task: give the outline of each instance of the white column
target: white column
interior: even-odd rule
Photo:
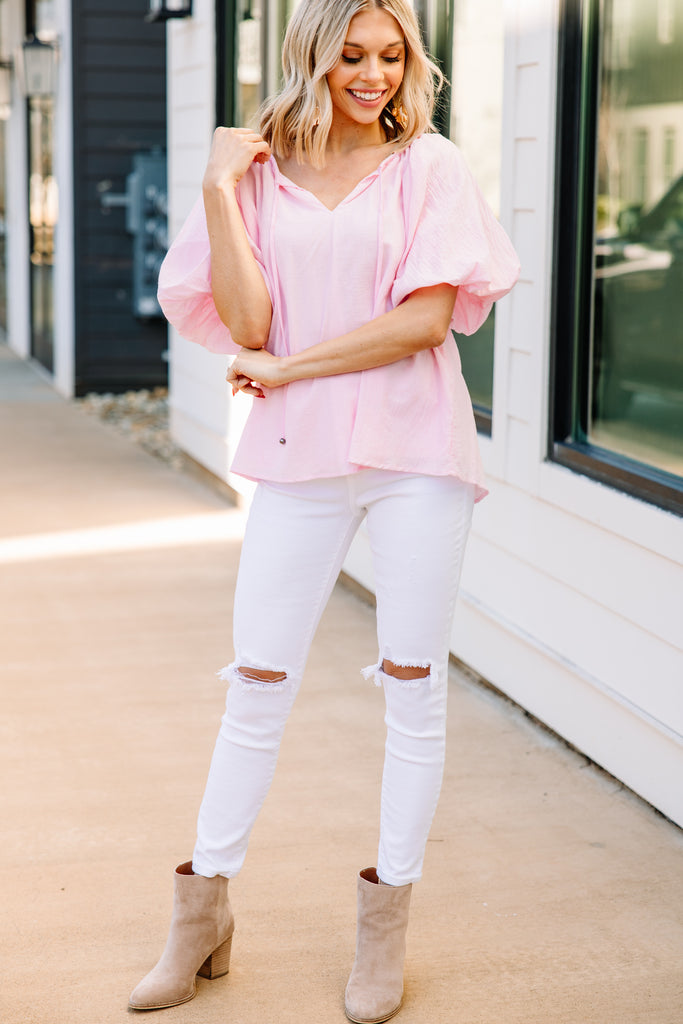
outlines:
[[[215,125],[216,40],[215,31],[215,9],[213,0],[195,0],[193,18],[168,24],[168,151],[170,218],[169,235],[174,238],[198,195]],[[228,359],[205,350],[183,339],[171,328],[169,334],[169,382],[172,436],[185,452],[223,481],[228,481],[236,490],[249,489],[246,481],[230,476],[228,468],[241,426],[240,403],[229,402],[225,375]]]
[[[59,60],[58,83],[55,107],[55,128],[54,173],[58,184],[59,211],[55,242],[54,276],[54,383],[56,390],[68,397],[74,393],[75,338],[73,158],[72,60],[70,0],[55,0],[56,21],[58,26]]]

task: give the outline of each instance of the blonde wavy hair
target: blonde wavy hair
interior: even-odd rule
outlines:
[[[282,58],[284,82],[280,92],[266,101],[259,112],[259,131],[279,157],[295,153],[297,161],[302,162],[306,156],[315,167],[324,167],[326,146],[333,115],[333,108],[326,77],[339,63],[351,20],[359,13],[370,10],[383,10],[394,17],[403,31],[406,47],[404,76],[399,90],[382,112],[380,119],[388,140],[397,149],[403,148],[422,133],[434,130],[432,119],[436,98],[445,81],[443,74],[425,51],[415,13],[407,0],[301,0],[289,23],[284,40]],[[395,105],[402,109],[398,117],[391,112]]]

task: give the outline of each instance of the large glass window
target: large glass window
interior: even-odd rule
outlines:
[[[5,120],[0,116],[0,340],[7,329],[7,292],[6,231],[6,179],[5,175],[6,159],[6,143]]]
[[[7,191],[6,184],[7,150],[6,121],[11,113],[11,95],[10,66],[3,39],[3,13],[0,9],[0,341],[4,340],[7,329],[7,224],[6,197]]]
[[[416,0],[415,7],[421,21],[428,47],[452,83],[446,99],[437,112],[437,127],[459,146],[481,189],[495,213],[499,215],[500,199],[504,39],[503,0]],[[478,429],[490,433],[493,383],[495,309],[480,330],[473,336],[456,335],[465,377],[473,402]]]
[[[29,99],[29,214],[31,249],[31,354],[52,373],[54,354],[54,301],[53,284],[55,231],[58,210],[56,180],[53,173],[54,145],[54,103],[50,97],[37,97]]]
[[[452,73],[451,138],[461,149],[487,201],[498,216],[500,209],[501,151],[504,44],[503,11],[504,0],[455,0],[454,9]],[[492,404],[495,308],[481,329],[472,336],[456,335],[463,366],[463,371],[474,405],[479,428],[489,431]]]
[[[241,126],[253,125],[259,108],[266,97],[277,89],[281,76],[281,48],[286,23],[299,0],[234,0],[233,4],[225,0],[217,0],[216,8],[218,41],[217,123]]]
[[[558,183],[556,333],[554,452],[557,458],[672,508],[680,506],[683,483],[683,74],[683,0],[659,0],[647,4],[622,0],[575,0],[567,5],[565,76],[561,83],[563,128]]]
[[[251,124],[262,101],[263,67],[263,16],[261,0],[236,0],[236,49],[237,53],[236,72],[235,125],[247,125]]]
[[[54,174],[54,128],[55,118],[54,99],[40,96],[28,99],[29,228],[30,233],[31,331],[31,355],[52,373],[54,358],[54,245],[58,214],[57,180]],[[27,5],[27,32],[45,41],[56,39],[55,0],[31,0]]]

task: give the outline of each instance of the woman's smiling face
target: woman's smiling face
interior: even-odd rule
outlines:
[[[372,125],[379,117],[383,109],[399,89],[403,78],[405,63],[405,43],[401,27],[393,16],[380,8],[359,13],[350,22],[340,62],[326,77],[334,109],[334,119],[350,120],[360,125]]]

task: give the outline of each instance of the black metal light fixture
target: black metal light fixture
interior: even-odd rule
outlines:
[[[11,112],[11,78],[13,66],[11,60],[6,60],[0,59],[0,120],[7,120]]]
[[[149,12],[144,20],[149,22],[158,21],[166,21],[171,19],[192,17],[192,0],[149,0]]]
[[[23,43],[21,47],[22,64],[21,75],[23,90],[27,98],[55,96],[57,85],[57,65],[58,49],[56,44],[51,42],[45,42],[34,36],[30,36]]]

